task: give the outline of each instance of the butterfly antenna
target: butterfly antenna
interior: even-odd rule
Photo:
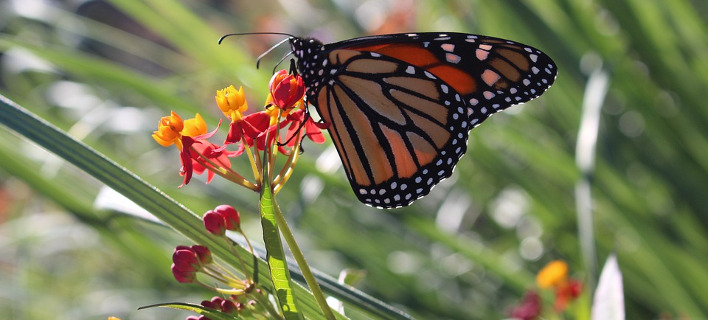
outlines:
[[[256,67],[258,70],[260,62],[262,58],[284,43],[290,40],[290,38],[287,38],[279,42],[267,50],[258,57],[256,63]],[[286,57],[292,53],[292,50],[290,53],[281,59],[279,63],[283,61]]]
[[[224,35],[218,39],[218,44],[221,44],[224,39],[231,36],[254,35],[281,35],[289,37],[279,42],[270,48],[258,57],[256,63],[256,68],[259,69],[260,60],[266,55],[284,43],[288,41],[292,38],[295,38],[295,36],[291,34],[278,32],[249,32],[247,33],[232,33]]]
[[[292,54],[293,54],[294,51],[290,51],[290,52],[283,56],[279,61],[274,67],[272,73],[275,74],[275,71],[278,67],[286,58]],[[293,61],[295,60],[290,60]]]

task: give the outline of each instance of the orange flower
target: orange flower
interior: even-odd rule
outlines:
[[[153,132],[152,136],[154,140],[164,147],[168,147],[173,144],[177,144],[178,149],[181,149],[182,145],[180,140],[181,136],[180,132],[184,129],[184,124],[181,118],[173,110],[170,116],[166,116],[161,118],[158,126],[158,130]]]
[[[294,107],[303,97],[305,92],[305,86],[302,78],[298,75],[294,75],[288,74],[285,70],[281,70],[272,77],[269,84],[270,92],[274,105],[283,110],[284,111],[288,111]]]
[[[567,281],[568,273],[568,267],[567,263],[561,260],[556,260],[549,263],[538,273],[536,278],[537,284],[540,288],[545,289],[555,287]]]
[[[554,309],[559,312],[564,310],[568,303],[576,299],[581,294],[583,286],[581,282],[577,280],[568,277],[568,267],[567,263],[561,260],[556,260],[547,264],[537,275],[537,285],[543,289],[553,289],[555,293]]]

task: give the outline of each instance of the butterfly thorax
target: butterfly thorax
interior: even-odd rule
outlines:
[[[294,54],[297,59],[297,69],[303,79],[308,91],[308,100],[312,101],[312,99],[316,93],[316,89],[325,76],[324,70],[326,66],[326,56],[323,42],[310,38],[299,38],[295,37],[290,39],[290,44]]]

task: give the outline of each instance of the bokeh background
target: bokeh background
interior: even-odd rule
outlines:
[[[327,42],[380,33],[435,31],[477,33],[517,40],[541,49],[554,59],[561,70],[554,86],[539,99],[496,115],[471,133],[467,155],[462,158],[453,177],[436,187],[429,196],[406,208],[382,212],[359,204],[351,192],[332,145],[305,144],[305,152],[292,179],[278,198],[312,266],[334,276],[346,268],[366,270],[366,276],[358,288],[421,319],[500,319],[534,284],[534,274],[547,262],[558,258],[569,262],[571,273],[592,287],[607,255],[616,252],[624,278],[627,319],[705,319],[708,315],[708,138],[708,109],[705,104],[708,81],[708,2],[700,0],[522,0],[518,1],[328,0],[235,1],[153,0],[72,1],[46,0],[0,0],[0,92],[117,161],[198,213],[228,202],[241,210],[248,234],[256,242],[260,241],[256,195],[218,179],[205,186],[201,176],[182,190],[177,151],[160,147],[149,137],[160,117],[175,109],[186,119],[198,111],[214,129],[220,115],[213,98],[215,91],[231,84],[244,86],[252,109],[263,104],[272,67],[288,49],[275,50],[255,69],[255,57],[283,37],[251,36],[231,38],[219,47],[215,40],[229,32],[276,31],[314,37]],[[5,319],[103,319],[110,314],[127,319],[184,319],[189,313],[166,310],[135,310],[140,306],[169,301],[197,302],[210,296],[195,286],[176,284],[169,271],[172,247],[190,242],[171,230],[107,209],[103,185],[6,129],[0,128],[0,312]]]

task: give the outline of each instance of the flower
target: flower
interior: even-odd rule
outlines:
[[[566,281],[568,274],[568,267],[567,263],[561,260],[556,260],[547,264],[537,275],[536,281],[538,286],[543,289],[551,288],[556,286]]]
[[[182,120],[176,112],[172,111],[170,116],[166,116],[161,118],[158,125],[158,130],[153,132],[152,136],[154,140],[164,147],[168,147],[173,144],[177,144],[178,149],[182,149],[180,138],[182,137],[180,132],[184,129],[184,124]]]
[[[243,91],[243,87],[240,87],[237,91],[234,86],[230,84],[230,86],[221,90],[218,90],[215,98],[217,105],[224,114],[227,117],[232,120],[232,122],[240,120],[244,113],[248,107],[247,102],[245,99],[245,95]]]
[[[528,291],[519,305],[515,307],[510,310],[509,315],[511,318],[523,320],[535,320],[540,316],[541,312],[541,301],[540,297],[537,292],[533,291]]]
[[[305,114],[304,110],[299,109],[289,114],[287,118],[291,121],[290,127],[288,128],[286,136],[289,140],[286,145],[290,147],[294,146],[297,140],[291,138],[299,132],[297,131],[304,129],[305,131],[305,136],[314,142],[320,144],[324,142],[325,138],[322,131],[329,127],[329,123],[319,123],[314,121],[310,116]],[[303,120],[306,122],[302,125]]]
[[[217,105],[227,118],[228,117],[231,121],[227,137],[224,144],[230,144],[240,142],[244,134],[243,114],[247,109],[247,102],[241,86],[238,91],[232,85],[224,89],[218,90],[215,98]]]
[[[303,98],[305,91],[305,85],[301,76],[289,74],[285,70],[281,70],[271,78],[269,85],[271,97],[275,106],[285,111],[289,111],[291,109]]]
[[[559,312],[562,312],[566,307],[569,302],[575,300],[582,292],[582,283],[579,281],[568,277],[568,267],[567,263],[561,260],[556,260],[547,264],[537,275],[537,285],[542,289],[553,289],[555,293],[554,309]]]

